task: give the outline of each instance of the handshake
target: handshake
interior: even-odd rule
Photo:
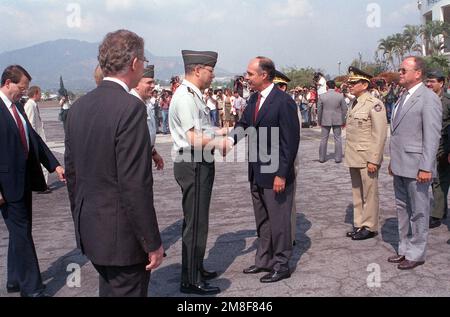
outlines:
[[[233,148],[234,142],[233,138],[232,138],[228,136],[229,130],[229,128],[224,127],[226,128],[219,129],[215,131],[216,136],[214,140],[214,147],[220,151],[221,155],[225,157],[231,150]]]
[[[214,141],[215,141],[215,148],[219,150],[221,154],[221,155],[225,157],[231,150],[233,148],[234,142],[234,141],[230,140],[232,139],[226,136],[225,136],[223,137],[216,137]]]

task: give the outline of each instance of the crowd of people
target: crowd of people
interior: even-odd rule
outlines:
[[[313,87],[287,90],[290,79],[276,68],[271,58],[260,56],[250,59],[245,77],[236,78],[233,89],[211,89],[218,52],[182,50],[185,72],[184,79],[172,77],[170,90],[155,92],[154,65],[146,65],[143,38],[126,29],[107,34],[99,47],[99,66],[95,72],[97,87],[70,105],[63,100],[65,140],[64,169],[47,147],[37,104],[41,93],[39,87],[28,88],[32,77],[21,65],[10,65],[1,76],[0,101],[0,166],[0,209],[9,232],[7,290],[28,297],[46,296],[31,233],[32,213],[31,192],[49,190],[40,163],[48,172],[56,172],[60,180],[67,183],[69,201],[74,223],[77,246],[99,272],[99,296],[147,296],[151,271],[159,267],[165,256],[154,204],[152,164],[163,170],[165,162],[156,149],[156,133],[170,133],[173,141],[174,176],[182,195],[180,206],[183,215],[180,293],[214,296],[222,291],[209,283],[219,274],[204,267],[209,221],[209,213],[215,174],[214,151],[218,150],[225,156],[244,138],[249,144],[248,175],[258,240],[254,263],[243,270],[243,274],[266,273],[258,280],[262,283],[274,283],[291,277],[289,263],[295,242],[295,199],[298,173],[301,123],[305,126],[320,125],[322,133],[318,162],[326,163],[328,139],[331,129],[335,137],[335,163],[345,162],[352,182],[354,225],[345,235],[355,241],[374,238],[378,234],[379,218],[378,175],[383,162],[387,131],[391,130],[389,171],[393,179],[398,220],[399,246],[397,253],[386,260],[403,271],[425,264],[429,229],[439,226],[447,211],[447,197],[450,181],[449,109],[450,97],[444,90],[445,76],[438,71],[427,72],[422,57],[408,57],[401,64],[399,84],[373,83],[373,76],[355,67],[350,67],[347,81],[339,87],[320,73],[315,74]],[[431,212],[428,192],[432,184],[435,203]],[[341,142],[342,126],[347,126],[345,150]],[[26,91],[30,99],[24,107],[19,101]]]

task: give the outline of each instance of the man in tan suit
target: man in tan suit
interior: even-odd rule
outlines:
[[[345,163],[350,169],[352,184],[354,212],[354,229],[346,235],[354,240],[363,240],[375,237],[378,231],[379,211],[378,174],[383,158],[384,147],[387,135],[387,126],[386,111],[382,102],[371,95],[368,91],[372,76],[354,67],[350,67],[348,81],[350,92],[356,97],[349,109],[347,117],[347,126],[345,156]]]
[[[27,94],[29,98],[24,107],[25,112],[28,118],[33,129],[34,129],[44,142],[46,142],[46,137],[44,129],[44,125],[41,117],[39,108],[38,103],[41,99],[41,88],[37,86],[33,86],[28,89],[28,94]],[[46,183],[48,184],[48,180],[49,174],[47,170],[41,165]],[[47,190],[39,193],[47,194],[51,193],[51,189],[47,186]]]

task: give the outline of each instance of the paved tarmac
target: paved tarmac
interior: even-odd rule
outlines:
[[[397,221],[395,212],[392,179],[387,173],[388,157],[383,165],[380,177],[380,198],[381,212],[380,233],[376,238],[365,241],[352,241],[345,237],[345,232],[351,228],[353,216],[350,176],[347,168],[342,164],[336,164],[331,154],[327,163],[321,165],[318,161],[318,151],[320,139],[320,129],[304,129],[301,144],[301,169],[296,199],[298,208],[297,223],[297,242],[291,262],[292,278],[273,284],[262,284],[258,281],[262,274],[254,276],[244,275],[241,270],[254,263],[256,232],[248,182],[246,163],[217,163],[210,217],[210,226],[206,259],[206,269],[218,271],[220,275],[212,284],[223,289],[217,297],[274,297],[385,296],[389,297],[430,296],[450,296],[450,222],[430,232],[428,258],[424,265],[411,271],[401,271],[385,260],[394,254],[398,244]],[[34,195],[33,233],[41,270],[49,294],[58,297],[98,297],[98,276],[90,262],[76,249],[73,225],[65,186],[57,182],[55,176],[51,175],[50,182],[55,190],[49,195]],[[167,256],[161,266],[152,273],[149,297],[185,297],[179,290],[181,264],[181,239],[182,215],[180,190],[173,177],[173,166],[170,160],[171,141],[169,136],[158,135],[157,148],[167,162],[164,171],[154,171],[154,195],[159,224]],[[63,163],[64,139],[61,123],[57,121],[57,108],[43,108],[42,112],[48,143],[62,164]],[[18,296],[5,293],[8,234],[4,222],[0,220],[0,296]],[[335,152],[330,140],[329,152]]]

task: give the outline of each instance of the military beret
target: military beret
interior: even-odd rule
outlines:
[[[275,72],[275,76],[273,82],[275,84],[288,84],[291,80],[283,73],[277,70]]]
[[[349,76],[348,81],[351,82],[356,82],[362,80],[364,80],[370,83],[373,76],[355,67],[351,66],[350,66],[348,70]]]
[[[148,65],[144,70],[142,78],[154,78],[154,65]]]
[[[188,65],[202,65],[209,66],[214,68],[217,62],[218,57],[218,53],[217,52],[207,51],[200,51],[182,50],[182,55],[185,66]]]

